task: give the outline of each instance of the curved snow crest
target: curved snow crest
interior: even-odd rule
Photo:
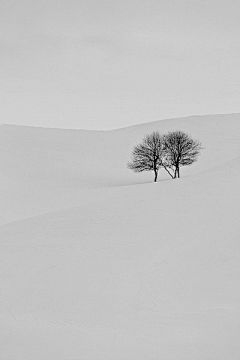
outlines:
[[[149,123],[114,131],[99,132],[95,131],[50,129],[8,125],[1,126],[0,131],[0,193],[1,197],[0,210],[0,224],[31,216],[76,206],[87,199],[97,188],[99,192],[105,188],[114,188],[148,182],[152,182],[152,173],[135,174],[127,168],[126,164],[130,159],[133,146],[140,142],[146,134],[156,130],[162,133],[178,129],[188,132],[195,138],[199,139],[204,147],[197,163],[181,170],[181,176],[189,176],[224,163],[234,158],[239,154],[240,144],[240,114],[233,115],[221,115],[165,120]],[[159,181],[169,179],[168,173],[161,169],[159,176]]]

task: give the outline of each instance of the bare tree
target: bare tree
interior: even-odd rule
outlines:
[[[150,171],[154,171],[154,182],[158,181],[157,180],[159,168],[160,168],[162,164],[163,154],[163,139],[161,135],[157,132],[153,132],[152,134],[146,135],[141,143],[134,147],[132,154],[132,161],[127,164],[128,168],[136,172]]]
[[[180,167],[191,165],[192,163],[196,162],[200,152],[202,148],[201,143],[197,140],[192,139],[191,136],[181,131],[170,132],[164,136],[164,150],[165,154],[163,164],[162,164],[165,169],[173,179],[178,177],[180,177]]]

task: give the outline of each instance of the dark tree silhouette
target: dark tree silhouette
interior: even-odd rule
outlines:
[[[178,177],[180,177],[180,167],[187,166],[192,164],[197,161],[197,157],[199,156],[200,151],[202,148],[201,143],[197,140],[192,139],[191,136],[181,131],[170,132],[164,136],[164,150],[165,154],[163,164],[163,166],[165,169],[173,179]]]
[[[153,132],[152,134],[146,135],[141,143],[134,147],[132,154],[132,161],[127,164],[128,168],[135,172],[152,171],[154,172],[154,182],[158,181],[157,180],[159,168],[160,168],[162,164],[163,154],[163,139],[161,135],[157,132]]]

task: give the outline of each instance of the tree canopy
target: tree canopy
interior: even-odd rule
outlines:
[[[181,131],[173,131],[175,132],[170,132],[166,135],[164,135],[164,149],[165,155],[163,165],[168,172],[172,178],[180,177],[180,167],[187,166],[192,164],[196,162],[202,148],[201,143],[197,140],[192,139],[190,135]]]
[[[127,164],[128,168],[135,172],[152,171],[154,172],[154,181],[157,182],[158,173],[160,168],[163,167],[173,179],[180,177],[180,167],[191,165],[196,162],[202,148],[201,144],[198,140],[192,139],[190,135],[182,131],[174,131],[164,135],[160,135],[159,132],[154,132],[145,136],[140,144],[135,146],[132,153],[132,160]]]
[[[142,142],[134,147],[132,154],[132,161],[128,163],[128,168],[135,172],[152,171],[154,172],[154,181],[157,182],[158,173],[159,169],[162,164],[163,154],[163,139],[158,132],[153,132],[153,133],[145,136]]]

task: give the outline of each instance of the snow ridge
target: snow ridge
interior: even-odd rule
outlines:
[[[234,360],[240,358],[240,309],[239,304],[240,248],[239,235],[240,191],[240,114],[166,120],[108,132],[100,132],[48,129],[4,125],[0,129],[0,171],[1,213],[0,239],[1,265],[1,341],[1,355],[3,359],[33,360],[102,359],[130,360],[134,359],[199,360]],[[133,147],[145,134],[155,130],[162,132],[183,130],[200,140],[205,148],[196,164],[182,170],[182,179],[172,181],[162,169],[158,183],[154,184],[152,174],[134,174],[125,167]]]

